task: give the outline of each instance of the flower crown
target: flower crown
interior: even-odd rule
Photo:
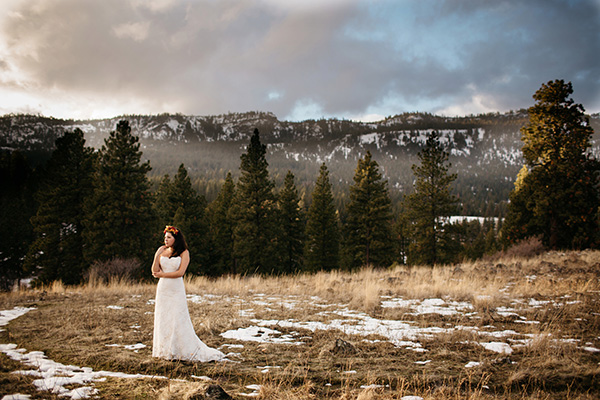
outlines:
[[[175,235],[179,233],[179,231],[176,227],[167,225],[164,230],[165,235],[168,232],[173,233],[171,234]]]

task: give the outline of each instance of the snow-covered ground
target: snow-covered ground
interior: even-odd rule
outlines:
[[[127,374],[119,372],[95,371],[91,368],[64,364],[48,359],[42,351],[28,351],[24,348],[20,348],[15,344],[0,344],[0,351],[4,353],[10,358],[33,369],[14,371],[15,374],[27,375],[36,377],[32,384],[40,391],[48,391],[72,399],[85,399],[98,393],[91,384],[95,381],[103,381],[106,377],[167,379],[163,376],[151,376],[139,374]],[[5,326],[13,319],[18,318],[34,308],[17,307],[11,310],[0,311],[0,326]],[[29,399],[29,396],[20,394],[6,395],[1,399]],[[67,386],[78,386],[72,389],[67,389]]]
[[[467,330],[474,335],[474,343],[486,350],[502,354],[511,354],[516,348],[529,345],[537,337],[533,334],[520,333],[513,330],[501,330],[491,326],[455,326],[442,322],[424,326],[414,323],[414,317],[435,314],[474,319],[480,318],[471,302],[434,298],[421,300],[382,296],[380,306],[385,309],[401,309],[404,315],[413,317],[408,321],[376,318],[342,304],[332,304],[318,297],[302,298],[298,296],[268,295],[259,293],[244,299],[238,296],[200,295],[188,294],[188,302],[200,304],[230,304],[238,309],[238,313],[246,325],[220,333],[220,337],[232,342],[221,344],[220,349],[240,350],[249,342],[300,346],[310,339],[310,334],[319,331],[335,331],[360,337],[365,341],[386,341],[398,347],[427,354],[426,342],[438,335]],[[102,371],[94,371],[90,368],[62,364],[49,359],[40,351],[29,351],[14,344],[0,344],[0,350],[9,357],[33,369],[13,372],[19,374],[35,376],[34,384],[38,389],[52,392],[73,399],[87,398],[97,393],[92,384],[111,376],[136,379],[144,378],[165,379],[165,377]],[[547,301],[541,302],[534,299],[514,300],[510,307],[499,307],[495,312],[500,316],[513,316],[516,322],[534,324],[539,322],[528,320],[521,313],[550,305],[558,306],[574,303],[566,298],[564,302]],[[293,315],[293,311],[309,304],[314,311],[312,319],[266,319],[256,318],[256,314],[286,309]],[[26,315],[32,308],[17,307],[10,310],[0,311],[0,329],[14,319]],[[577,338],[554,339],[576,344],[581,350],[596,353],[600,351],[590,343],[580,343]],[[142,343],[127,344],[109,344],[127,351],[137,351],[148,346]],[[271,371],[283,367],[275,365],[257,365],[261,372],[267,374]],[[465,363],[464,368],[474,368],[481,364],[478,359]],[[259,395],[260,387],[246,387],[253,391],[244,395],[252,397]],[[120,312],[123,308],[118,305],[110,305],[106,307],[114,312]],[[142,304],[153,304],[153,299],[137,297]],[[131,321],[130,329],[140,329],[139,321]],[[15,394],[2,399],[27,399],[21,395]],[[432,360],[414,362],[424,366]],[[342,374],[351,374],[356,371],[338,371]],[[228,357],[234,358],[238,353],[228,353]]]
[[[328,309],[315,313],[316,319],[324,319],[328,322],[316,321],[303,321],[292,319],[255,319],[253,307],[239,310],[239,316],[249,318],[249,326],[223,332],[222,337],[243,342],[275,343],[301,345],[307,338],[302,332],[294,331],[284,334],[277,329],[281,328],[314,331],[338,331],[346,334],[367,337],[374,335],[382,337],[396,346],[419,352],[428,352],[419,339],[433,339],[436,335],[466,330],[477,334],[480,339],[477,343],[488,350],[503,354],[511,354],[514,348],[527,345],[537,337],[533,334],[525,334],[510,330],[495,330],[493,326],[487,326],[481,329],[475,326],[436,326],[420,327],[413,321],[405,321],[374,318],[365,313],[350,309],[344,305],[332,305],[314,296],[311,300],[314,306]],[[404,308],[407,315],[415,316],[437,314],[444,316],[459,315],[475,318],[480,318],[473,310],[473,305],[468,302],[447,301],[437,298],[420,300],[412,299],[408,300],[383,296],[381,303],[382,308]],[[250,304],[274,309],[283,307],[290,309],[300,306],[301,301],[292,297],[267,296],[258,293]],[[499,311],[505,316],[509,313],[519,322],[534,324],[540,322],[527,320],[524,316],[518,314],[518,310],[534,309],[541,306],[539,301],[531,299],[525,304],[515,299],[513,308],[503,308]],[[206,303],[212,304],[231,300],[239,304],[239,299],[217,298],[213,296],[195,296],[188,296],[190,301],[201,304]],[[580,347],[587,351],[600,352],[600,349],[591,348],[588,343]],[[546,302],[545,305],[561,305],[561,303]]]

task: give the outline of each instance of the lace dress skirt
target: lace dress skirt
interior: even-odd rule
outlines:
[[[153,356],[171,360],[184,360],[204,362],[220,360],[226,357],[223,353],[206,345],[197,337],[189,314],[183,278],[160,278],[157,287],[155,305],[153,345]],[[177,270],[181,261],[180,257],[167,258],[162,256],[160,260],[161,268],[166,272],[172,272]]]

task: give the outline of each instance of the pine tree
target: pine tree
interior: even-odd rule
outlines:
[[[377,162],[372,159],[371,153],[367,152],[364,158],[358,160],[358,164],[354,176],[354,184],[350,186],[350,201],[347,207],[347,215],[344,227],[345,238],[344,243],[344,252],[346,256],[348,268],[357,268],[363,266],[388,267],[393,259],[393,254],[391,220],[391,202],[388,194],[387,183],[381,175]]]
[[[37,194],[39,203],[39,207],[35,216],[31,220],[36,237],[29,250],[27,261],[28,269],[35,273],[39,282],[44,283],[60,280],[67,284],[75,284],[80,282],[86,265],[83,259],[83,209],[84,201],[92,193],[93,149],[85,147],[84,133],[78,128],[71,132],[67,132],[56,140],[56,148],[48,162],[43,182]]]
[[[171,204],[172,197],[171,193],[172,185],[170,177],[167,173],[166,175],[164,175],[159,184],[154,197],[153,208],[154,212],[157,216],[159,221],[159,226],[172,224],[172,220],[174,212],[173,207]],[[162,237],[162,232],[160,232],[159,233]]]
[[[493,226],[489,227],[489,228],[485,237],[485,254],[492,254],[498,251],[499,249],[497,244],[496,235],[495,231]]]
[[[236,262],[233,251],[234,247],[234,224],[232,212],[232,207],[235,194],[235,185],[232,178],[232,174],[229,171],[217,197],[209,206],[208,211],[210,224],[211,254],[211,260],[205,272],[209,275],[215,276],[227,273],[236,273]]]
[[[38,184],[38,173],[31,168],[28,160],[21,152],[17,151],[8,152],[0,151],[0,225],[4,227],[6,232],[0,241],[0,290],[10,290],[17,279],[25,278],[27,272],[24,268],[24,259],[34,238],[34,233],[30,220],[36,213],[37,205],[34,199]]]
[[[518,177],[514,189],[511,193],[507,216],[501,234],[503,242],[507,245],[530,236],[541,236],[543,244],[553,249],[564,248],[587,248],[598,241],[598,210],[600,205],[599,178],[600,164],[589,155],[590,142],[593,131],[585,114],[583,106],[575,103],[570,97],[573,92],[572,85],[561,80],[555,80],[543,85],[533,96],[537,103],[528,109],[530,122],[521,129],[525,164]]]
[[[397,213],[395,222],[393,223],[394,245],[395,260],[401,264],[407,264],[410,244],[411,242],[411,225],[408,213],[405,209],[405,204],[401,202],[399,212]]]
[[[238,272],[245,273],[273,273],[279,271],[280,265],[278,238],[278,221],[276,197],[274,193],[274,184],[269,177],[266,155],[266,146],[260,143],[259,130],[255,129],[246,153],[241,156],[240,176],[236,192],[236,199],[234,205],[235,226],[234,231],[234,254],[238,261]]]
[[[304,213],[300,206],[300,201],[297,189],[295,185],[293,172],[288,171],[284,181],[284,187],[279,195],[279,205],[281,221],[281,234],[280,243],[282,251],[282,267],[284,272],[291,273],[301,269],[304,244],[304,232],[305,228]]]
[[[464,258],[472,260],[480,259],[484,254],[486,249],[486,237],[482,225],[477,221],[470,222],[463,222],[462,225],[464,232],[463,248],[461,258]]]
[[[117,124],[116,130],[111,132],[101,149],[94,179],[94,192],[85,205],[84,237],[85,241],[84,257],[88,262],[109,260],[115,258],[136,258],[141,261],[151,259],[154,248],[153,233],[160,229],[152,208],[152,199],[149,189],[150,185],[146,175],[151,169],[149,162],[140,163],[142,155],[138,138],[132,134],[129,124],[125,119]]]
[[[338,215],[335,207],[329,179],[329,173],[325,164],[322,164],[312,195],[312,201],[308,212],[306,230],[305,257],[305,268],[310,271],[317,271],[322,270],[327,271],[339,268],[339,244],[340,236]]]
[[[190,263],[188,267],[189,272],[195,274],[204,273],[205,269],[209,268],[209,250],[208,223],[206,215],[206,202],[205,198],[197,193],[193,188],[185,166],[181,164],[167,191],[167,195],[168,203],[164,205],[169,219],[165,224],[172,224],[178,227],[184,234],[189,248],[190,256]]]
[[[406,197],[405,204],[411,224],[412,241],[409,247],[408,264],[422,263],[430,265],[454,261],[458,251],[453,235],[452,226],[444,223],[447,218],[456,212],[457,199],[450,191],[452,182],[457,178],[456,174],[448,174],[450,166],[448,162],[449,155],[442,147],[437,132],[432,132],[427,141],[425,148],[417,154],[421,164],[411,166],[416,179],[414,187],[414,192]]]

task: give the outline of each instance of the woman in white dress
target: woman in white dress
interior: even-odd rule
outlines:
[[[167,226],[164,231],[164,245],[157,250],[152,266],[153,277],[160,278],[157,286],[154,319],[153,356],[173,360],[184,360],[204,362],[221,360],[226,356],[218,350],[207,346],[197,337],[189,315],[183,277],[190,260],[189,252],[183,235],[176,227]]]

